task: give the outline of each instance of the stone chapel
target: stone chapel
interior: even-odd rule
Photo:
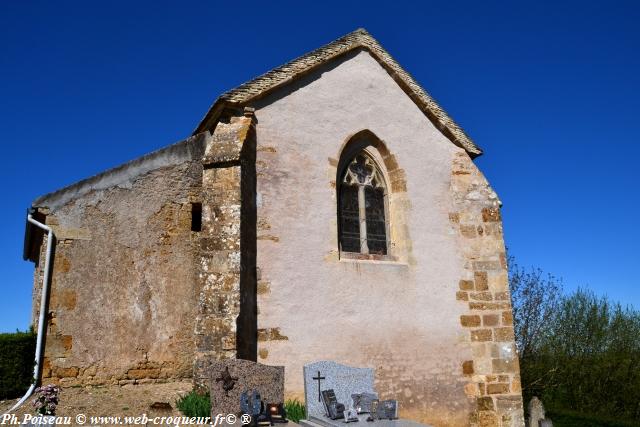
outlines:
[[[33,218],[50,226],[55,235],[42,381],[70,385],[126,384],[192,378],[196,387],[204,383],[207,360],[237,357],[286,367],[286,396],[303,397],[302,365],[321,359],[350,365],[375,368],[377,389],[383,398],[398,398],[402,417],[441,426],[522,426],[522,402],[499,199],[472,160],[483,152],[421,86],[362,28],[220,95],[189,138],[39,198],[30,206]],[[37,323],[47,235],[27,222],[23,257],[35,262],[33,321]]]

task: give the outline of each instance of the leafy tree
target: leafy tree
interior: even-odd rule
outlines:
[[[537,269],[526,270],[517,265],[514,259],[510,258],[510,286],[512,295],[516,341],[519,352],[524,399],[526,403],[534,395],[541,397],[546,407],[556,413],[577,413],[588,418],[588,414],[615,419],[640,426],[640,311],[611,301],[605,297],[598,297],[591,291],[582,288],[568,295],[563,294],[560,280]]]
[[[560,280],[550,274],[546,275],[539,269],[532,268],[527,270],[517,264],[511,255],[508,259],[509,269],[509,283],[512,300],[516,344],[520,358],[523,392],[526,403],[534,395],[540,395],[545,386],[552,382],[557,369],[545,356],[543,348],[549,336],[553,335],[552,321],[560,305],[562,296],[562,285]]]
[[[545,344],[547,353],[558,368],[558,382],[554,384],[547,384],[543,395],[555,405],[564,408],[598,414],[609,415],[614,414],[622,419],[631,419],[640,420],[640,312],[629,307],[623,307],[618,303],[613,303],[605,297],[598,297],[593,292],[579,288],[576,292],[564,298],[552,326],[553,332]]]

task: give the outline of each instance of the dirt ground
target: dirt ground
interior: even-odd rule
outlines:
[[[167,383],[114,386],[95,386],[62,388],[59,397],[60,402],[56,412],[56,416],[69,416],[72,420],[72,425],[78,425],[74,418],[79,414],[84,414],[88,417],[93,416],[141,416],[146,413],[148,417],[163,416],[178,416],[182,415],[176,407],[176,399],[192,390],[192,381],[180,381]],[[21,421],[24,414],[35,414],[32,403],[32,397],[14,412]],[[18,399],[0,401],[0,414],[4,414]],[[84,426],[91,425],[88,419]],[[166,404],[170,404],[171,408],[167,408]]]

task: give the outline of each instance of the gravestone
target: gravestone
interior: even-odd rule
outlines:
[[[533,396],[529,403],[529,427],[539,427],[541,421],[545,419],[545,412],[544,407],[541,401],[535,396]]]
[[[368,393],[375,393],[374,386],[374,372],[372,368],[357,368],[351,367],[330,361],[320,361],[303,366],[304,379],[305,399],[307,411],[307,417],[324,417],[325,413],[322,401],[321,392],[323,390],[333,389],[338,402],[342,403],[347,407],[352,404],[351,394],[367,392]]]
[[[262,399],[269,403],[284,403],[284,366],[269,366],[246,360],[238,359],[226,359],[228,360],[211,361],[208,372],[210,391],[212,420],[218,414],[233,414],[237,415],[241,412],[240,407],[240,397],[243,392],[250,392],[256,389],[260,394]]]
[[[306,409],[308,418],[299,422],[302,427],[344,427],[348,425],[343,419],[333,420],[326,416],[322,400],[322,390],[334,389],[337,401],[348,407],[352,405],[352,395],[360,393],[376,393],[374,387],[374,370],[370,368],[356,368],[329,361],[321,361],[305,365],[303,369]],[[359,422],[350,425],[372,427],[430,427],[426,425],[405,419],[376,419],[370,422],[365,421],[369,414],[358,415]]]

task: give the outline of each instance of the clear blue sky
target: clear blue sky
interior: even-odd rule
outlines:
[[[427,89],[486,152],[477,162],[502,199],[506,242],[521,265],[534,265],[564,278],[568,290],[581,285],[640,308],[640,283],[638,276],[640,191],[638,187],[640,147],[640,2],[379,2],[175,2],[62,2],[0,1],[0,138],[4,160],[0,173],[3,186],[0,251],[1,266],[0,332],[29,326],[33,265],[21,259],[26,208],[34,198],[188,136],[217,95],[271,68],[318,47],[358,27],[365,27]]]

